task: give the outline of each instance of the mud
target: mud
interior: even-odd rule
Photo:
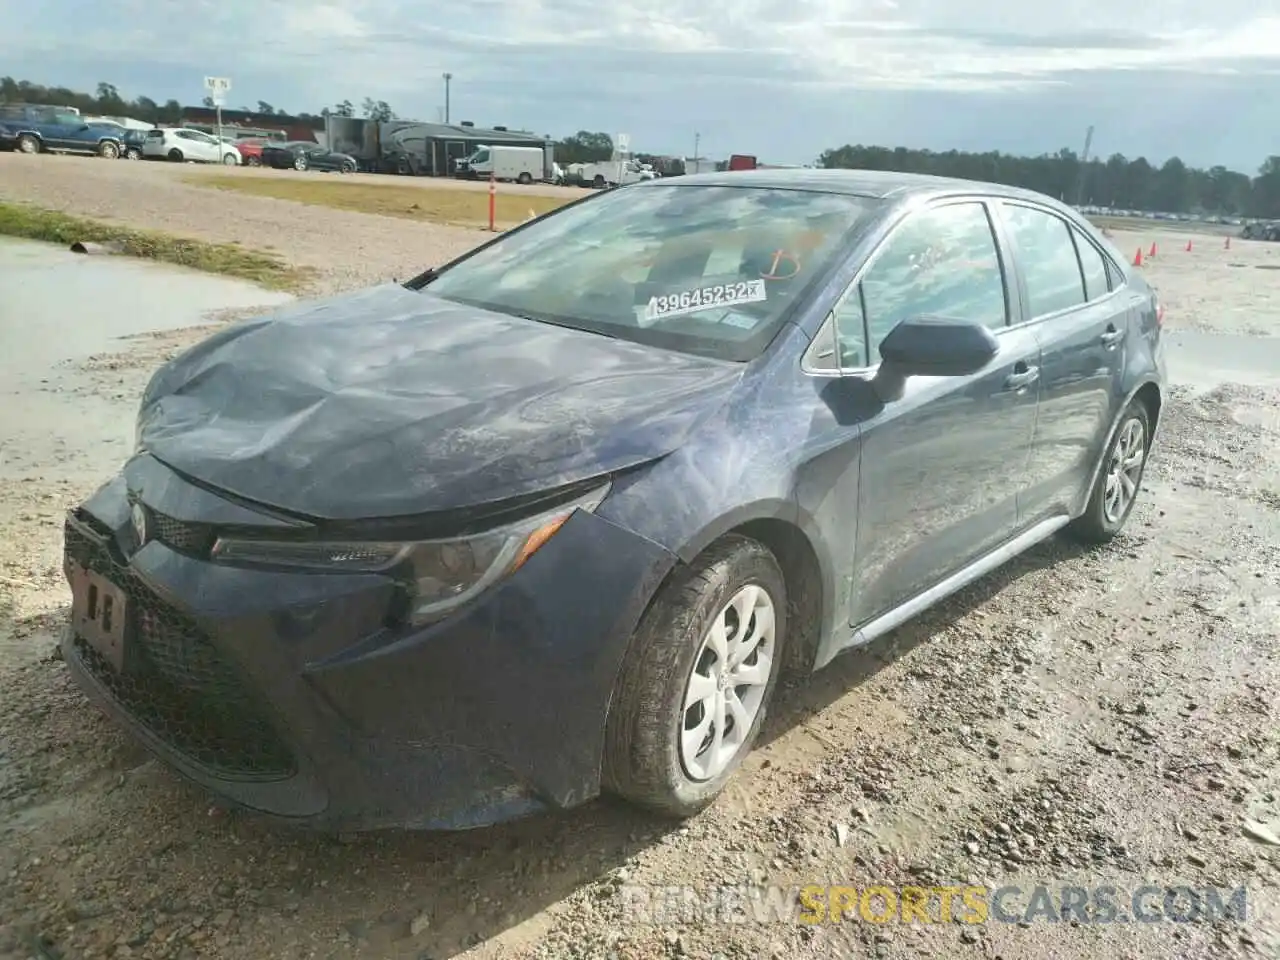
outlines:
[[[0,440],[6,460],[0,492],[0,957],[175,957],[597,958],[922,957],[1090,958],[1273,956],[1280,947],[1280,850],[1249,824],[1280,826],[1280,657],[1280,386],[1271,346],[1280,334],[1280,272],[1229,266],[1270,264],[1268,245],[1234,241],[1230,252],[1171,233],[1117,236],[1122,251],[1158,241],[1160,252],[1145,268],[1164,298],[1176,387],[1140,503],[1124,535],[1100,551],[1049,541],[868,649],[847,655],[804,683],[782,688],[762,744],[720,803],[687,824],[670,825],[606,800],[566,814],[463,835],[318,836],[287,831],[224,810],[142,754],[86,705],[51,652],[68,601],[58,568],[61,512],[113,472],[127,448],[133,400],[151,366],[209,328],[173,330],[131,341],[75,343],[48,326],[19,369],[5,368]],[[885,923],[714,922],[703,912],[637,915],[637,897],[662,885],[761,885],[1115,886],[1124,898],[1139,885],[1247,888],[1248,920],[1238,923]],[[187,327],[170,298],[138,328]],[[30,330],[0,311],[0,339],[26,344]]]

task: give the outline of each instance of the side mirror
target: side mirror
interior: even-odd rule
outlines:
[[[993,333],[986,326],[970,321],[938,317],[917,317],[903,321],[891,330],[879,346],[881,364],[875,379],[878,394],[887,402],[901,397],[905,379],[912,376],[964,377],[981,371],[998,353],[999,345]]]

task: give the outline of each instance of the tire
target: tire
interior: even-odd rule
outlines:
[[[522,185],[528,185],[532,184],[533,180],[532,176],[526,172],[521,172],[517,178],[517,182]]]
[[[246,157],[244,161],[245,165],[252,167],[258,167],[262,165],[261,157],[251,155]]]
[[[139,160],[144,159],[140,149],[131,147],[126,152],[127,159],[132,160]]]
[[[99,145],[97,153],[100,157],[111,160],[118,159],[120,155],[120,149],[118,145],[110,141],[102,141]]]
[[[342,161],[339,172],[343,174],[353,174],[356,172],[357,168],[355,163],[351,161]]]
[[[1122,414],[1105,453],[1084,513],[1069,524],[1066,530],[1074,539],[1087,544],[1102,544],[1111,540],[1123,527],[1140,493],[1151,441],[1150,415],[1145,405],[1135,398]],[[1124,463],[1132,464],[1127,470],[1122,468]]]
[[[294,158],[293,165],[293,169],[300,171],[304,171],[308,169],[308,162],[306,157],[304,154],[300,154]]]
[[[759,542],[731,534],[716,543],[689,566],[678,568],[660,590],[631,639],[614,692],[606,728],[602,784],[606,790],[660,814],[678,818],[692,816],[712,803],[733,775],[757,737],[780,672],[786,629],[786,584],[775,557]],[[717,684],[716,658],[710,646],[709,629],[729,613],[751,587],[773,608],[772,637],[762,634],[758,646],[745,657],[755,682],[733,688],[737,702],[750,718],[731,755],[705,764],[707,740],[718,726],[713,717],[726,692],[723,682]],[[695,668],[703,679],[708,699],[689,703]],[[767,614],[758,602],[748,623],[753,632],[767,624]],[[688,724],[701,728],[711,715],[706,734],[684,737]],[[770,649],[767,664],[762,662],[766,643]],[[733,734],[736,728],[731,724],[719,728]]]
[[[169,149],[167,156],[170,161],[177,162],[183,162],[184,157],[181,151],[177,148]]]
[[[603,189],[606,185],[606,180],[604,176],[597,174],[592,181],[592,186],[596,189]]]
[[[226,153],[223,157],[222,161],[223,165],[233,166],[239,164],[239,161],[235,154],[230,153]]]
[[[17,138],[16,145],[19,152],[27,154],[35,154],[41,152],[42,146],[41,141],[33,135],[29,134],[22,134]]]

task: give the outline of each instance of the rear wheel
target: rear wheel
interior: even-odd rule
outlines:
[[[17,147],[20,152],[27,154],[34,154],[41,152],[41,144],[38,138],[30,134],[21,134],[17,139]]]
[[[116,144],[110,141],[104,141],[99,144],[98,155],[105,159],[118,159],[120,155],[120,149]]]
[[[1123,527],[1136,501],[1144,474],[1150,443],[1150,418],[1146,405],[1135,399],[1125,410],[1111,439],[1084,513],[1066,528],[1074,538],[1084,543],[1101,544],[1111,540]]]
[[[786,626],[785,580],[773,555],[757,541],[728,535],[688,566],[678,569],[660,591],[643,618],[628,648],[607,721],[603,776],[606,789],[663,815],[689,817],[714,801],[750,749],[758,734],[779,673]]]
[[[597,189],[603,189],[606,185],[606,180],[603,175],[596,174],[592,182],[593,187]]]
[[[170,161],[177,162],[181,162],[185,159],[182,153],[178,148],[174,148],[168,151],[167,157]]]
[[[517,179],[519,184],[524,185],[530,185],[533,181],[532,176],[527,172],[521,172]]]
[[[260,158],[254,155],[250,155],[245,158],[245,165],[252,167],[256,167],[260,166],[262,162]]]
[[[345,160],[341,163],[340,172],[344,174],[352,174],[356,172],[357,168],[355,162],[350,160]]]

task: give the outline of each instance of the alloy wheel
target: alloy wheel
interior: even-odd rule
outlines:
[[[1116,441],[1108,466],[1103,499],[1104,516],[1109,523],[1117,523],[1124,518],[1136,495],[1146,454],[1145,431],[1141,421],[1135,418],[1125,422]]]
[[[717,614],[705,634],[686,687],[679,737],[680,759],[687,775],[695,781],[710,781],[727,768],[742,749],[763,704],[772,669],[776,636],[775,606],[767,590],[750,583],[737,592]]]

